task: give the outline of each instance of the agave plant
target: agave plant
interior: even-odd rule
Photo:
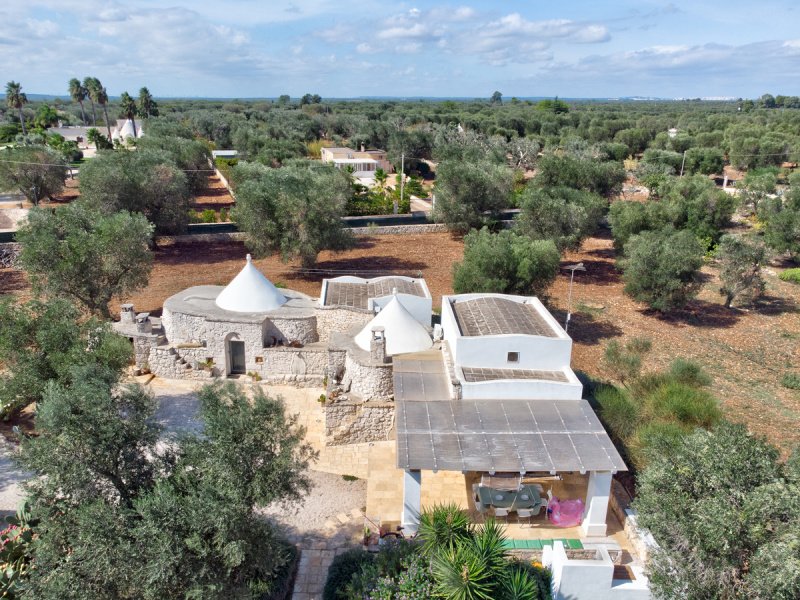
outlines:
[[[443,549],[453,549],[462,541],[471,537],[472,527],[468,514],[452,502],[448,504],[437,504],[423,512],[420,516],[420,521],[418,531],[418,539],[422,540],[422,552],[424,556],[430,558]]]
[[[437,596],[449,600],[495,600],[496,580],[492,571],[477,551],[472,540],[466,539],[452,548],[443,549],[432,558],[432,568],[435,584],[434,588]]]

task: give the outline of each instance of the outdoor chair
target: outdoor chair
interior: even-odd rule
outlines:
[[[508,520],[509,510],[505,508],[501,508],[495,507],[494,510],[494,516],[497,518],[504,517],[507,523]]]
[[[518,509],[517,511],[518,521],[521,527],[522,525],[522,519],[527,519],[528,527],[532,527],[532,518],[534,515],[534,510],[528,509]],[[535,511],[538,513],[538,510]]]

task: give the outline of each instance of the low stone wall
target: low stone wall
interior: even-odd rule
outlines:
[[[427,223],[425,224],[395,225],[391,226],[378,226],[356,227],[351,228],[352,233],[356,235],[405,235],[446,232],[447,228],[445,224],[437,223]]]
[[[340,445],[389,440],[394,423],[395,408],[393,403],[352,402],[346,401],[338,402],[334,401],[325,405],[325,423],[326,445]]]
[[[657,544],[651,533],[639,527],[636,511],[630,507],[630,496],[622,485],[617,480],[612,480],[612,492],[609,501],[609,508],[623,525],[624,532],[633,550],[642,563],[646,563],[650,552]]]

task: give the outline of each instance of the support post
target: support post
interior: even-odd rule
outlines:
[[[417,532],[419,525],[419,518],[421,510],[421,471],[408,469],[404,471],[403,490],[403,506],[401,522],[405,535],[411,535]]]
[[[611,471],[590,471],[582,528],[583,534],[587,536],[605,536],[607,528],[606,522],[609,502],[611,491],[612,475]]]

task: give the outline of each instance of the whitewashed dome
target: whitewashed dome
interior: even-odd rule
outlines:
[[[389,302],[355,337],[355,342],[361,349],[369,351],[373,334],[372,329],[379,326],[384,328],[384,335],[386,339],[386,355],[392,355],[422,351],[432,347],[432,338],[424,326],[412,316],[395,295]]]
[[[288,301],[280,292],[252,263],[251,255],[249,253],[246,258],[246,264],[240,272],[222,291],[216,298],[216,305],[227,311],[249,313],[266,312],[276,309]]]

